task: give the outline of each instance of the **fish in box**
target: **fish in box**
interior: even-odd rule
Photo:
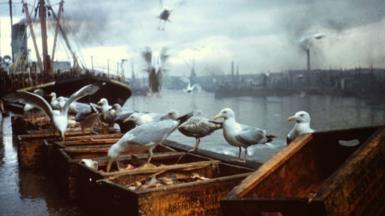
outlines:
[[[161,159],[159,154],[155,154],[152,163],[157,166],[151,167],[134,169],[130,166],[131,160],[128,164],[129,170],[116,171],[116,166],[113,172],[107,173],[100,171],[105,169],[106,161],[100,161],[98,170],[91,169],[83,164],[77,164],[81,167],[79,172],[80,176],[79,185],[80,194],[79,196],[81,204],[90,212],[94,214],[129,215],[192,215],[196,214],[205,215],[215,215],[219,213],[219,201],[237,184],[244,178],[254,170],[252,169],[225,163],[195,154],[175,152],[168,155],[164,152]],[[142,163],[146,162],[146,157],[142,159]],[[134,168],[138,165],[134,163]]]
[[[100,142],[104,140],[100,138],[99,142],[95,141],[91,141],[89,144],[80,146],[70,146],[62,148],[54,148],[50,155],[50,169],[52,174],[58,183],[63,192],[71,199],[76,199],[76,187],[78,175],[78,169],[76,165],[79,162],[83,159],[102,160],[106,157],[109,147],[116,141],[108,143],[104,142]],[[162,145],[158,145],[154,150],[154,152],[169,152],[174,150]],[[126,156],[133,154],[133,152],[126,151],[121,155]],[[104,145],[97,145],[101,143]]]

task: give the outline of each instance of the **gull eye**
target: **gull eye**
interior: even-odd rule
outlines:
[[[304,117],[304,114],[300,114],[300,117]]]

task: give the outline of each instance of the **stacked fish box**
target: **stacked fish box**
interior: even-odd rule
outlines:
[[[12,125],[12,130],[14,135],[26,134],[28,130],[34,130],[36,131],[41,130],[43,131],[51,128],[51,123],[49,117],[44,114],[32,114],[34,115],[24,116],[12,116],[12,121],[11,119]]]
[[[43,131],[39,130],[35,131],[31,130],[27,134],[17,135],[16,140],[17,149],[18,153],[18,159],[20,168],[25,169],[39,169],[43,167],[44,157],[44,140],[60,140],[62,139],[58,133],[51,130],[45,130]],[[78,137],[83,135],[83,132],[79,130],[70,130],[65,133],[66,139],[72,139],[72,137]]]
[[[109,134],[92,134],[94,135],[89,134],[69,137],[64,141],[60,140],[44,140],[44,153],[45,161],[49,161],[52,162],[47,164],[47,168],[50,172],[54,170],[56,160],[59,155],[59,149],[67,147],[86,146],[104,145],[109,146],[116,142],[122,135],[121,133],[113,133]]]
[[[92,140],[78,140],[65,142],[61,141],[51,142],[53,144],[48,144],[47,147],[52,145],[50,154],[48,154],[48,161],[50,161],[50,172],[56,180],[59,187],[69,199],[76,200],[77,194],[78,168],[76,164],[84,159],[91,161],[95,161],[104,160],[111,145],[115,143],[119,138],[112,138],[100,139],[92,138]],[[154,150],[154,152],[169,152],[174,150],[159,144]],[[133,153],[129,151],[125,151],[122,155],[124,157]]]
[[[385,127],[371,127],[321,132],[306,135],[297,139],[285,149],[268,161],[239,185],[233,189],[221,203],[223,215],[328,215],[384,215],[385,211]]]
[[[82,206],[92,214],[111,215],[217,215],[220,211],[220,200],[236,185],[253,171],[253,169],[230,164],[199,155],[195,154],[180,152],[158,153],[152,158],[151,165],[144,165],[147,159],[147,155],[138,155],[134,158],[123,158],[119,160],[120,166],[124,168],[119,170],[115,166],[111,172],[105,172],[106,160],[98,160],[99,165],[98,168],[92,168],[81,163],[78,163],[79,169],[79,200]]]

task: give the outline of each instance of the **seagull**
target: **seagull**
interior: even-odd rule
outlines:
[[[303,134],[313,133],[314,131],[315,130],[311,129],[310,124],[311,118],[309,113],[305,111],[299,111],[295,113],[295,115],[289,117],[288,120],[290,122],[294,121],[296,122],[294,126],[287,136],[287,145],[289,145],[291,141],[292,141],[297,137]]]
[[[101,98],[97,104],[101,106],[102,112],[102,113],[107,112],[112,108],[111,104],[110,106],[108,100],[105,98]]]
[[[80,123],[81,129],[85,134],[86,130],[86,129],[90,129],[92,131],[94,125],[99,118],[100,113],[99,113],[94,104],[91,103],[90,105],[91,111],[88,112],[86,111],[76,113],[75,120]]]
[[[63,107],[58,110],[54,110],[46,100],[42,97],[33,93],[22,91],[9,94],[5,96],[7,100],[14,101],[20,101],[25,103],[29,103],[41,109],[49,116],[52,123],[59,132],[63,140],[65,139],[65,133],[68,123],[68,110],[72,102],[77,100],[83,97],[94,94],[95,92],[99,90],[99,86],[92,84],[90,84],[83,87],[76,92],[72,94]]]
[[[131,121],[124,121],[134,112],[123,111],[119,113],[118,113],[115,119],[115,123],[119,124],[120,132],[123,134],[136,127],[136,126],[135,122]]]
[[[62,109],[67,101],[68,101],[68,98],[61,96],[57,97],[56,93],[55,92],[51,92],[49,96],[51,97],[51,99],[50,103],[52,108],[58,110]],[[70,104],[69,112],[71,113],[75,113],[76,114],[78,112],[77,105],[78,102],[74,102]]]
[[[60,106],[59,101],[57,97],[55,92],[51,92],[49,96],[51,97],[50,104],[53,109],[60,109]]]
[[[212,121],[207,118],[203,116],[201,112],[197,112],[197,113],[184,123],[178,128],[179,131],[186,136],[190,137],[194,137],[196,139],[196,143],[194,147],[191,151],[195,151],[197,150],[200,143],[200,138],[210,135],[212,133],[216,130],[222,128],[222,124]]]
[[[109,148],[107,156],[107,164],[106,171],[109,172],[111,167],[112,162],[116,161],[118,157],[123,151],[127,150],[138,151],[142,151],[147,150],[149,154],[147,162],[149,164],[153,155],[153,150],[157,144],[160,144],[174,131],[184,122],[188,120],[192,116],[191,112],[176,119],[170,119],[144,124],[137,127],[124,134],[124,136]],[[117,162],[118,168],[119,166]]]
[[[149,112],[136,112],[132,113],[129,117],[124,120],[124,122],[126,122],[130,121],[135,122],[135,123],[137,126],[152,122],[155,122],[168,119],[176,119],[178,115],[179,114],[175,111],[171,111],[165,114]]]
[[[28,103],[26,103],[23,108],[25,114],[26,113],[30,111],[35,108],[34,106]],[[40,89],[36,89],[32,92],[41,96],[45,95],[44,94],[44,92]]]
[[[235,114],[233,110],[229,108],[223,108],[213,119],[224,118],[223,127],[223,131],[224,137],[229,144],[234,146],[239,147],[239,151],[238,160],[241,161],[241,147],[245,148],[245,161],[247,157],[247,148],[252,145],[259,144],[264,144],[272,141],[272,139],[276,137],[273,135],[268,135],[265,130],[250,126],[241,124],[235,121]]]
[[[199,90],[200,86],[197,84],[196,83],[192,85],[191,84],[189,79],[187,79],[187,85],[185,89],[183,89],[184,92],[189,93],[193,93],[195,89],[196,90]]]

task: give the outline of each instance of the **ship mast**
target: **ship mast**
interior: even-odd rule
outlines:
[[[46,78],[50,77],[52,72],[50,65],[50,58],[48,54],[47,38],[47,34],[46,15],[46,8],[45,1],[43,0],[39,0],[39,15],[41,27],[42,46],[43,62],[43,73]]]
[[[9,11],[10,15],[11,29],[11,37],[13,37],[13,27],[12,29],[13,25],[13,15],[12,4],[12,0],[9,0]],[[12,62],[14,62],[14,53],[12,50]]]

